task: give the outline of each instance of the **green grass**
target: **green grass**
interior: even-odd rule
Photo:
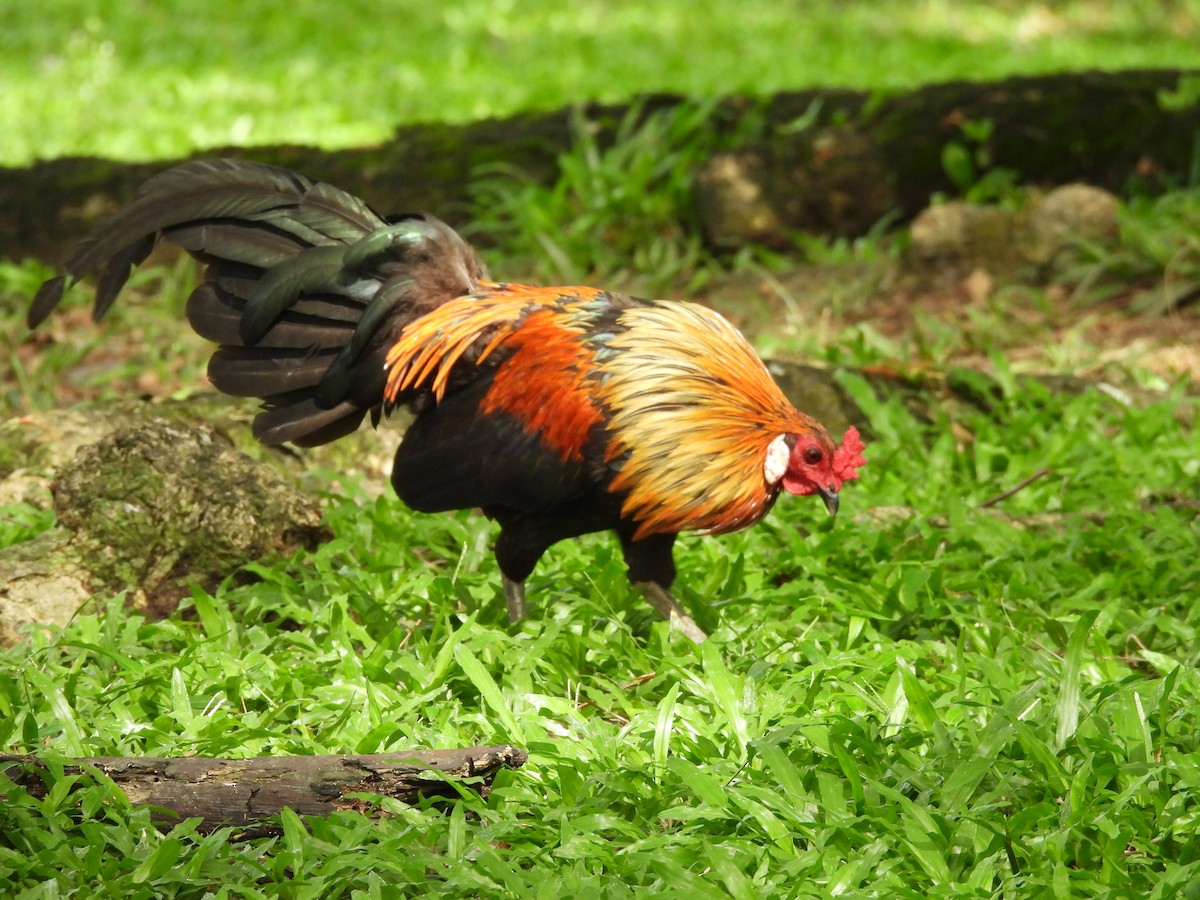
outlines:
[[[9,4],[0,38],[1,164],[72,154],[164,159],[205,147],[270,143],[311,143],[330,148],[385,141],[398,123],[428,120],[460,121],[593,99],[617,101],[640,91],[668,90],[709,97],[734,91],[754,93],[826,85],[886,90],[957,78],[981,79],[1068,69],[1161,66],[1194,67],[1200,62],[1200,3],[1195,0],[1062,0],[1050,3],[919,0],[782,3],[581,0],[575,3],[456,0],[440,3],[298,0],[243,4],[220,0],[200,5],[182,0],[57,0],[49,5]]]
[[[199,270],[189,259],[170,266],[154,266],[134,273],[124,295],[97,328],[90,324],[90,299],[83,288],[67,304],[71,310],[32,334],[24,323],[29,303],[41,282],[55,273],[52,268],[33,259],[18,263],[0,260],[0,420],[27,413],[90,400],[193,391],[204,372],[211,346],[185,327],[184,304]]]
[[[1121,241],[1118,247],[1105,247],[1085,242],[1081,243],[1077,260],[1059,276],[1072,286],[1076,299],[1093,302],[1127,290],[1131,284],[1148,288],[1134,308],[1140,312],[1162,313],[1171,311],[1182,303],[1193,302],[1200,293],[1200,179],[1189,188],[1153,198],[1135,198],[1120,210]]]
[[[0,654],[0,749],[68,757],[94,754],[225,755],[362,752],[514,741],[532,752],[526,768],[502,775],[488,803],[467,797],[450,812],[399,808],[378,824],[347,813],[307,823],[285,815],[282,836],[239,843],[197,835],[190,822],[162,835],[104,782],[70,794],[65,778],[40,802],[10,788],[0,815],[0,880],[14,897],[66,896],[399,897],[405,889],[449,896],[629,896],[635,889],[665,896],[1180,896],[1200,879],[1200,770],[1196,765],[1200,676],[1196,494],[1200,481],[1200,438],[1177,418],[1196,404],[1176,397],[1144,410],[1126,409],[1098,392],[1065,399],[1002,378],[998,409],[956,422],[974,441],[958,447],[947,422],[918,423],[896,402],[878,402],[849,374],[845,386],[866,405],[874,433],[864,477],[845,492],[842,517],[831,524],[814,503],[784,502],[755,530],[733,536],[682,541],[680,595],[714,637],[700,649],[676,637],[628,590],[614,544],[602,536],[557,546],[530,582],[536,610],[518,629],[507,626],[485,520],[475,515],[415,516],[392,501],[335,501],[328,514],[337,538],[310,556],[258,567],[262,582],[193,596],[182,615],[151,624],[100,597],[64,629]],[[1045,466],[1053,472],[991,509],[980,504]]]
[[[697,103],[644,116],[636,105],[619,123],[613,144],[602,147],[581,116],[572,123],[575,137],[570,150],[560,155],[558,180],[548,187],[507,166],[475,171],[472,189],[473,213],[465,235],[484,238],[507,270],[523,273],[520,278],[543,283],[576,284],[599,280],[651,296],[693,289],[721,267],[704,244],[696,211],[692,178],[704,161],[734,138],[718,135],[710,119],[711,104]]]

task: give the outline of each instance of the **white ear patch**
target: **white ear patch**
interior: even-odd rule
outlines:
[[[779,435],[769,444],[766,453],[764,463],[764,476],[767,483],[773,485],[778,483],[787,471],[790,454],[790,449],[783,435]]]

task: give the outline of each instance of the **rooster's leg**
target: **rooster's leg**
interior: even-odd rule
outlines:
[[[651,581],[635,582],[635,585],[642,593],[647,602],[675,627],[676,627],[687,637],[698,644],[704,642],[708,636],[683,609],[669,592],[661,584]]]
[[[634,539],[631,527],[617,529],[626,562],[631,583],[641,591],[645,599],[660,615],[694,642],[701,643],[707,639],[707,635],[677,602],[668,589],[677,572],[672,558],[672,548],[676,534],[655,535],[639,540]]]
[[[524,582],[511,580],[505,576],[502,576],[504,593],[506,600],[510,623],[516,623],[525,617],[527,611]]]

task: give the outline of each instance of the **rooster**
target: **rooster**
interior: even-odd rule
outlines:
[[[823,427],[788,402],[744,337],[717,313],[692,303],[643,300],[587,287],[539,287],[490,280],[474,250],[454,230],[430,215],[386,219],[346,192],[284,169],[228,159],[181,164],[148,180],[133,200],[74,247],[60,275],[41,285],[28,314],[31,328],[44,321],[73,283],[99,270],[93,316],[101,318],[160,237],[184,249],[208,268],[186,307],[194,331],[219,345],[207,367],[211,383],[224,393],[262,399],[253,434],[264,444],[319,445],[353,432],[369,413],[373,425],[394,408],[407,405],[416,415],[398,447],[391,482],[400,500],[421,513],[478,507],[501,526],[495,553],[512,622],[526,614],[524,583],[549,547],[565,539],[599,531],[615,531],[632,581],[657,611],[698,642],[705,635],[668,592],[676,573],[671,549],[679,532],[725,533],[751,526],[767,513],[781,492],[819,496],[831,514],[837,512],[839,491],[865,462],[858,432],[850,427],[838,447]]]

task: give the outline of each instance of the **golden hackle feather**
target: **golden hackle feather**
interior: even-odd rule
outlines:
[[[450,373],[461,358],[490,328],[499,327],[498,333],[481,352],[475,361],[480,363],[518,323],[528,306],[529,299],[496,295],[483,297],[469,296],[450,301],[410,325],[389,351],[386,362],[389,371],[384,397],[391,402],[405,390],[423,385],[429,388],[440,402],[444,394]]]
[[[599,292],[590,288],[543,288],[526,285],[483,282],[482,287],[491,288],[450,301],[409,325],[389,351],[386,362],[389,371],[384,396],[391,403],[405,390],[422,386],[432,391],[438,402],[442,399],[455,365],[493,328],[497,331],[474,357],[474,364],[480,364],[517,329],[526,316],[534,309],[564,305],[570,301],[593,298]]]
[[[768,510],[779,488],[766,482],[764,471],[766,447],[779,434],[804,433],[820,427],[788,402],[744,337],[720,315],[703,307],[683,303],[665,302],[625,310],[619,320],[624,329],[608,340],[603,379],[594,390],[606,412],[610,438],[606,457],[621,466],[609,489],[628,492],[622,513],[639,524],[634,538],[685,531],[726,532],[752,525]]]

